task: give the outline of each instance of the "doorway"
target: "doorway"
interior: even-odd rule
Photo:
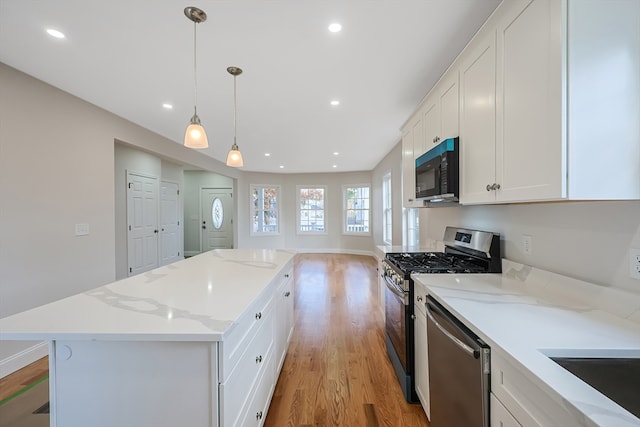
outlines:
[[[201,188],[200,204],[201,208],[200,222],[201,230],[201,251],[204,252],[220,248],[233,248],[233,209],[232,202],[233,194],[231,188]]]
[[[127,232],[128,276],[132,276],[158,267],[158,185],[156,176],[127,171]]]

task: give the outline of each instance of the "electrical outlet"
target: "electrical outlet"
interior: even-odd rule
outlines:
[[[630,248],[630,277],[636,279],[640,280],[640,249],[634,248]]]
[[[523,244],[522,248],[525,255],[531,255],[532,253],[532,236],[528,235],[523,235],[522,244]]]

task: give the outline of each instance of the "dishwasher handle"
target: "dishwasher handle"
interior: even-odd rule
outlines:
[[[463,342],[458,338],[452,334],[434,318],[433,312],[437,312],[437,307],[433,306],[428,301],[426,304],[426,313],[429,320],[448,338],[461,349],[466,352],[469,356],[473,356],[477,360],[480,356],[480,351],[471,347]]]

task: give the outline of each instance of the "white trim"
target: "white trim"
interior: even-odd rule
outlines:
[[[49,354],[47,341],[43,341],[8,357],[0,361],[0,378],[3,378],[48,355]]]
[[[342,218],[342,227],[341,234],[347,236],[357,236],[368,237],[372,235],[373,213],[371,208],[372,204],[371,198],[372,194],[372,187],[371,183],[364,183],[360,184],[342,184],[342,210],[341,214]],[[347,231],[347,207],[346,188],[368,188],[369,195],[368,200],[368,206],[366,210],[368,214],[368,231],[359,232],[357,231]],[[359,209],[364,211],[366,209]]]
[[[281,203],[283,198],[281,185],[261,184],[250,184],[249,187],[249,234],[251,237],[272,236],[279,236],[281,233],[281,226],[282,212]],[[254,189],[258,189],[260,188],[276,188],[277,190],[276,198],[277,208],[277,231],[273,232],[269,232],[253,231],[253,215],[255,211],[253,203],[253,193]]]
[[[329,235],[328,226],[328,220],[327,216],[328,208],[328,185],[296,185],[296,235],[304,236],[325,235]],[[301,231],[301,220],[300,197],[300,189],[323,189],[324,194],[323,201],[323,219],[324,231]]]
[[[374,251],[357,250],[353,250],[338,248],[304,248],[302,249],[295,249],[296,253],[325,253],[348,254],[369,256],[376,258]]]

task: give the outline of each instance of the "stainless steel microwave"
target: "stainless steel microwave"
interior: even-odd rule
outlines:
[[[415,183],[416,199],[425,201],[425,205],[431,206],[435,206],[439,203],[444,205],[448,202],[458,202],[459,198],[459,137],[444,140],[415,160]]]

